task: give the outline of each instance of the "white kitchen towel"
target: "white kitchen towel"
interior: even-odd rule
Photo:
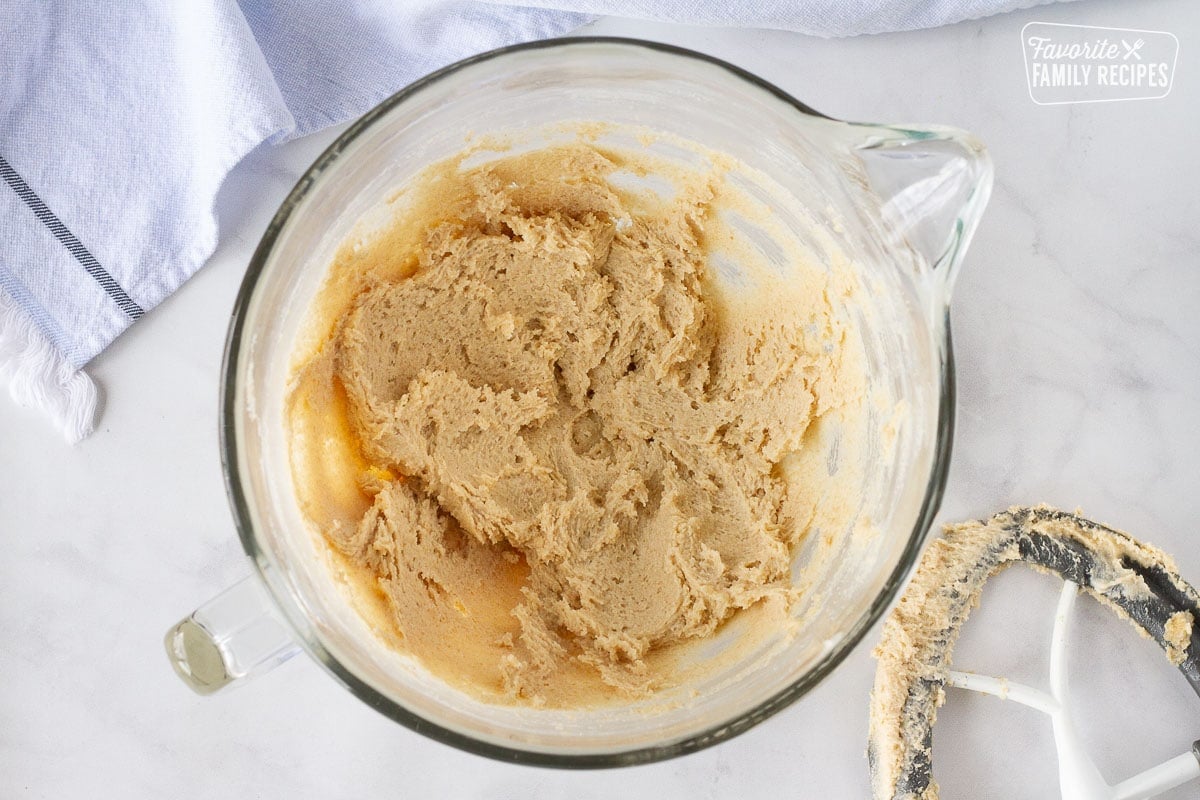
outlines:
[[[126,328],[178,287],[204,263],[218,244],[214,200],[226,176],[254,147],[293,138],[358,116],[415,78],[467,55],[511,43],[562,35],[602,13],[691,22],[783,28],[821,35],[844,35],[932,26],[1030,5],[1029,0],[767,0],[750,4],[715,0],[526,0],[523,6],[492,0],[125,0],[115,2],[0,0],[0,376],[19,403],[43,408],[73,442],[88,434],[93,424],[97,390],[82,368]]]

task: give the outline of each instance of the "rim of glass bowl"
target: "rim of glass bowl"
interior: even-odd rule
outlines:
[[[698,751],[742,733],[798,700],[841,664],[887,610],[916,561],[941,502],[949,466],[954,423],[955,385],[948,310],[943,325],[941,384],[934,459],[918,518],[899,560],[878,595],[847,633],[805,674],[764,702],[682,740],[612,752],[555,753],[497,744],[454,731],[410,711],[365,682],[335,659],[311,631],[297,627],[292,614],[284,613],[306,651],[357,698],[403,726],[435,740],[475,754],[507,762],[564,768],[602,768],[650,763]],[[614,45],[648,49],[671,56],[714,64],[758,89],[765,90],[807,116],[829,119],[758,76],[712,56],[670,45],[622,37],[575,37],[516,44],[467,58],[432,73],[403,88],[356,121],[331,144],[304,173],[272,219],[252,257],[235,302],[226,342],[222,375],[219,437],[226,488],[241,543],[277,605],[294,604],[294,598],[280,599],[264,572],[271,561],[257,541],[238,465],[239,434],[235,422],[240,412],[236,402],[247,311],[274,245],[292,215],[324,173],[349,144],[389,112],[435,82],[466,67],[527,50]]]

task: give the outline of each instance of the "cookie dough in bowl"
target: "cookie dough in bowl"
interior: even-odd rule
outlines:
[[[453,687],[488,702],[568,709],[643,700],[728,667],[765,642],[785,640],[820,603],[806,594],[804,570],[846,553],[840,533],[871,522],[859,518],[863,464],[855,462],[867,413],[867,357],[848,300],[861,290],[858,276],[832,247],[820,258],[783,231],[779,210],[753,189],[753,169],[668,135],[581,124],[537,148],[488,139],[426,170],[340,246],[299,341],[288,405],[292,472],[305,517],[330,548],[330,562],[379,636]]]
[[[185,681],[214,663],[208,692],[263,671],[300,649],[348,693],[401,726],[469,752],[516,763],[575,768],[626,766],[680,756],[734,737],[805,696],[848,657],[893,600],[920,551],[945,487],[954,419],[954,373],[948,325],[949,290],[990,188],[990,161],[974,136],[942,126],[851,123],[823,117],[765,81],[709,56],[651,42],[565,37],[474,55],[412,84],[354,123],[305,171],[267,228],[247,270],[228,331],[219,429],[226,484],[239,538],[257,573],[203,606],[171,631],[167,651]]]

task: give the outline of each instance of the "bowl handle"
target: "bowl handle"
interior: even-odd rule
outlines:
[[[265,672],[282,663],[301,650],[290,630],[280,616],[258,577],[254,575],[245,578],[200,607],[172,628],[165,637],[165,647],[172,665],[183,682],[202,696],[212,694],[229,685]]]

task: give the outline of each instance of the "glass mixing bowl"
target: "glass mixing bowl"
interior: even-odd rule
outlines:
[[[963,132],[936,126],[894,126],[848,123],[825,118],[752,74],[701,54],[645,41],[595,38],[554,40],[502,49],[459,62],[408,86],[352,125],[307,171],[281,206],[253,257],[234,310],[227,344],[220,428],[227,487],[241,541],[257,572],[172,628],[165,641],[173,665],[189,685],[205,693],[256,674],[302,649],[359,699],[411,729],[469,751],[509,761],[568,767],[614,766],[653,761],[693,751],[736,735],[795,701],[841,663],[890,604],[915,563],[940,501],[950,454],[954,413],[954,380],[947,310],[953,277],[991,190],[991,168],[981,144]],[[566,711],[487,704],[445,684],[372,634],[329,567],[326,547],[301,518],[291,478],[284,411],[295,343],[336,248],[360,223],[426,166],[462,151],[468,134],[531,134],[573,119],[649,127],[730,155],[773,179],[807,218],[782,219],[817,259],[825,263],[834,247],[851,259],[860,287],[846,312],[856,320],[870,380],[861,436],[847,437],[832,424],[813,439],[834,478],[854,481],[858,506],[844,530],[813,532],[796,553],[795,579],[804,591],[794,615],[806,621],[793,635],[769,637],[734,664],[650,700],[588,710]],[[726,626],[705,652],[715,653],[740,635],[737,623]],[[821,534],[832,536],[837,546],[821,552]]]

